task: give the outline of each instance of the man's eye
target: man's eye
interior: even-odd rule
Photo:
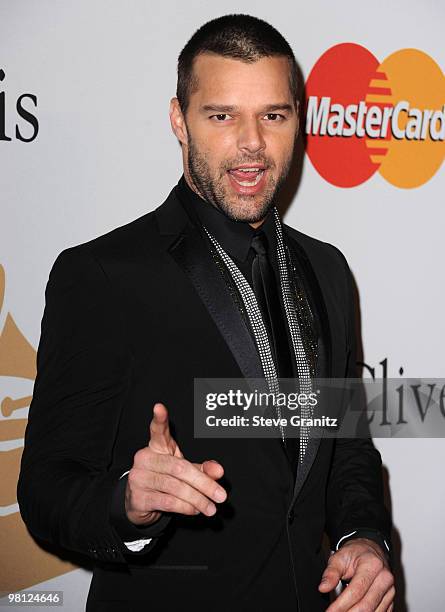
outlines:
[[[283,115],[276,113],[268,113],[264,116],[269,120],[274,121],[280,121],[284,119],[285,118]]]
[[[227,120],[227,118],[230,118],[230,115],[223,113],[224,114],[220,114],[212,115],[210,118],[220,122]]]

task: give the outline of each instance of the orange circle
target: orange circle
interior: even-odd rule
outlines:
[[[400,106],[392,133],[388,143],[388,150],[381,164],[379,171],[386,180],[395,186],[402,188],[415,188],[430,180],[440,167],[443,161],[445,152],[445,112],[445,78],[440,68],[432,58],[422,51],[415,49],[403,49],[391,54],[378,69],[386,74],[390,85],[392,102],[394,109]]]

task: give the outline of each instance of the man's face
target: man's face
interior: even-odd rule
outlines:
[[[213,54],[205,53],[195,59],[194,72],[198,85],[196,90],[191,94],[185,118],[181,115],[176,100],[176,110],[172,112],[172,125],[183,145],[184,171],[189,181],[200,195],[233,219],[256,224],[262,220],[274,202],[274,196],[288,174],[298,130],[298,113],[295,107],[289,86],[289,64],[285,57],[265,57],[251,64]],[[180,136],[175,128],[175,117],[183,122],[183,130]]]

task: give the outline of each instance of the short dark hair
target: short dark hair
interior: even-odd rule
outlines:
[[[178,59],[177,77],[177,89],[176,93],[182,112],[185,114],[188,107],[190,95],[197,86],[197,81],[193,74],[193,64],[195,59],[199,54],[208,52],[250,63],[264,57],[283,56],[289,60],[289,83],[294,102],[298,99],[299,89],[297,65],[293,51],[287,41],[275,28],[265,21],[249,15],[241,14],[229,14],[214,19],[201,26],[193,35],[181,52]]]

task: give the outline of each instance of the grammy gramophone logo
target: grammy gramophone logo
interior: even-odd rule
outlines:
[[[45,581],[77,568],[40,548],[29,534],[20,516],[16,496],[16,490],[24,441],[24,434],[27,422],[27,413],[32,397],[32,388],[36,373],[36,352],[18,328],[11,314],[5,306],[5,269],[0,264],[0,475],[1,479],[0,498],[0,597],[3,593],[17,591]]]

